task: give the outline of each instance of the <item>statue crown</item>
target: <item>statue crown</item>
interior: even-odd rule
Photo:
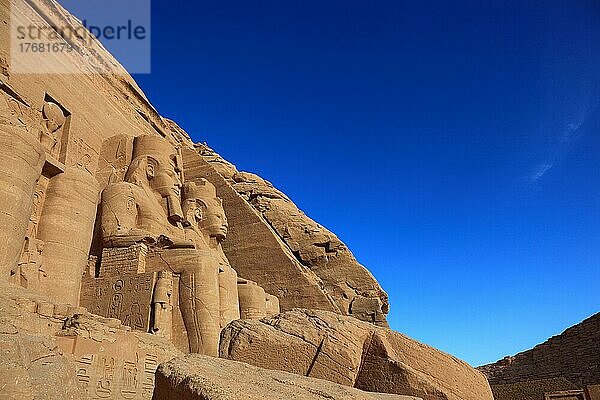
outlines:
[[[144,156],[150,156],[160,160],[171,160],[175,158],[177,154],[177,152],[171,143],[167,140],[161,137],[153,135],[141,135],[134,138],[133,155],[132,154],[133,159]]]
[[[214,185],[207,180],[203,178],[196,182],[185,182],[183,190],[183,200],[200,199],[206,201],[214,199],[217,197],[216,189]]]

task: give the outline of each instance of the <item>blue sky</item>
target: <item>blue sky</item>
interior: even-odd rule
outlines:
[[[600,4],[597,0],[501,1],[232,0],[171,2],[154,0],[152,11],[152,74],[134,76],[160,113],[177,121],[196,141],[205,141],[241,169],[258,173],[288,194],[306,213],[339,235],[389,292],[392,306],[389,318],[392,328],[478,365],[527,349],[598,311],[600,276]]]

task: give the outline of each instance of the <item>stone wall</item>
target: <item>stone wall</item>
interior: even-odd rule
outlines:
[[[551,390],[567,390],[575,388],[583,389],[587,386],[600,383],[600,312],[530,350],[518,354],[512,357],[507,357],[495,363],[479,367],[479,370],[486,374],[495,391],[499,392],[509,390],[504,386],[495,387],[501,385],[512,385],[518,383],[525,388],[538,385],[534,382],[552,382]],[[563,385],[556,385],[557,380],[565,383]],[[522,391],[531,392],[530,388]]]

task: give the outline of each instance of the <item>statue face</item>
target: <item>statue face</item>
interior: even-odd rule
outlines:
[[[163,197],[167,197],[174,196],[180,199],[182,185],[177,168],[173,160],[166,161],[164,160],[158,161],[148,156],[147,175],[151,188],[159,193]]]
[[[204,211],[201,223],[201,229],[208,233],[211,237],[215,237],[220,240],[224,240],[226,238],[228,231],[228,225],[224,210],[222,206],[221,200],[217,198],[210,202],[209,203]]]

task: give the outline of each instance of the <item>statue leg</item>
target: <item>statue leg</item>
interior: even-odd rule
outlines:
[[[191,352],[217,357],[220,337],[219,289],[218,270],[215,266],[208,266],[192,272],[184,271],[181,275],[179,287],[180,291],[180,307],[188,335]]]
[[[238,279],[236,271],[229,266],[225,266],[222,271],[219,272],[219,287],[220,309],[220,326],[223,328],[232,321],[240,319],[240,313],[238,297],[237,279]]]
[[[211,256],[210,252],[205,252],[195,249],[163,249],[161,250],[151,250],[146,259],[147,263],[146,270],[159,271],[170,270],[180,275],[179,284],[179,305],[188,337],[190,352],[217,357],[220,338],[220,329],[219,280],[218,276],[219,268],[218,260]]]

